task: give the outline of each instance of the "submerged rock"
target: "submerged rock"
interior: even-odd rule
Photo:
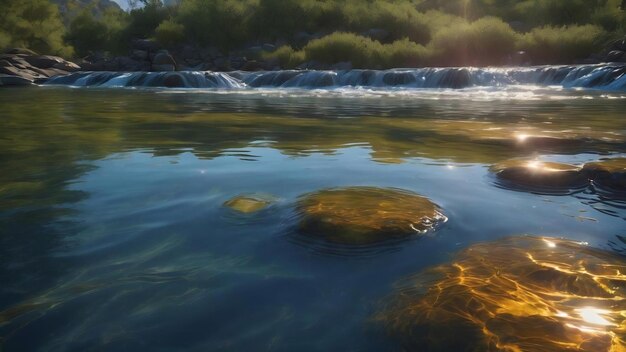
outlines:
[[[490,169],[498,179],[513,186],[526,187],[540,189],[546,189],[565,190],[583,188],[587,186],[589,182],[586,174],[582,172],[582,168],[574,165],[554,162],[545,162],[536,160],[520,159],[513,159],[492,166]]]
[[[609,190],[620,191],[626,191],[626,158],[613,158],[585,164],[583,168],[584,172],[586,172],[593,181],[593,184]]]
[[[240,195],[225,202],[224,206],[228,207],[233,210],[241,213],[248,214],[260,211],[268,207],[276,201],[272,196],[264,195],[253,194],[251,195]]]
[[[302,197],[297,204],[297,212],[300,218],[299,227],[299,232],[308,235],[322,238],[330,242],[354,245],[367,244],[419,234],[423,234],[436,228],[440,224],[448,220],[441,212],[438,206],[425,197],[404,190],[387,188],[363,187],[351,187],[324,190],[308,194]]]
[[[594,352],[601,351],[626,351],[625,327],[626,320],[626,260],[612,253],[594,249],[571,241],[540,237],[513,237],[493,242],[473,245],[455,256],[453,262],[429,269],[401,282],[397,291],[377,318],[385,324],[392,336],[398,339],[406,350],[415,351],[558,351],[569,350]]]

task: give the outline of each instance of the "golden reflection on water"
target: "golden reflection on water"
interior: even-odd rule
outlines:
[[[626,261],[619,256],[567,240],[536,237],[513,237],[493,242],[473,245],[455,256],[453,262],[427,270],[403,282],[387,308],[376,317],[382,320],[408,350],[453,351],[584,351],[594,352],[607,351],[626,351]]]

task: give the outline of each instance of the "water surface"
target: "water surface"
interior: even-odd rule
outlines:
[[[619,91],[518,86],[509,88],[478,87],[458,90],[259,89],[239,91],[213,90],[40,87],[0,90],[0,347],[7,351],[233,351],[308,351],[331,350],[362,351],[399,350],[399,346],[372,317],[392,291],[394,282],[428,267],[450,261],[454,253],[476,243],[522,234],[562,237],[619,254],[626,252],[626,203],[623,197],[602,193],[590,187],[572,192],[548,193],[502,187],[488,170],[491,165],[511,158],[526,157],[577,164],[626,154],[626,94]],[[303,241],[294,230],[294,204],[301,195],[323,189],[355,186],[399,188],[425,196],[439,205],[449,220],[432,234],[357,252],[318,241]],[[242,193],[272,195],[272,205],[256,213],[240,214],[222,205]]]

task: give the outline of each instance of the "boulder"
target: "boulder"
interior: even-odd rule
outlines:
[[[592,181],[594,185],[605,190],[621,192],[626,191],[626,158],[614,158],[610,159],[607,159],[595,162],[587,163],[583,166],[583,170]]]
[[[25,56],[24,58],[29,64],[39,68],[48,69],[46,68],[51,68],[56,65],[65,62],[65,60],[59,57],[47,55],[42,55],[40,56]]]
[[[176,71],[176,62],[172,56],[166,51],[161,51],[155,55],[152,61],[152,71]]]
[[[73,72],[81,70],[80,66],[72,62],[67,61],[63,61],[52,66],[52,68],[69,72]]]
[[[490,171],[501,181],[499,185],[509,188],[535,191],[566,192],[573,189],[580,189],[586,187],[590,182],[581,167],[568,164],[525,159],[512,159],[491,166]]]
[[[626,52],[622,51],[614,50],[608,53],[606,57],[606,61],[611,62],[626,62]]]
[[[34,84],[32,79],[29,79],[25,77],[12,75],[2,74],[0,74],[0,86],[25,86],[32,85]]]
[[[347,61],[343,62],[340,62],[335,64],[331,66],[331,69],[336,70],[340,70],[338,71],[345,70],[350,70],[353,68],[352,63],[353,62]]]
[[[376,318],[387,330],[389,336],[397,341],[402,351],[565,351],[569,350],[584,351],[626,351],[626,341],[622,338],[625,321],[623,302],[626,302],[626,263],[622,257],[613,252],[593,248],[580,242],[547,237],[517,236],[486,243],[473,244],[455,255],[451,261],[410,275],[393,285],[394,293],[388,296]],[[416,267],[421,267],[420,259],[416,259]]]
[[[136,50],[132,50],[130,58],[141,61],[146,60],[148,60],[149,56],[149,52],[145,50],[134,49]]]
[[[249,214],[257,212],[266,208],[273,204],[277,200],[273,197],[268,195],[252,194],[250,195],[240,195],[229,200],[224,203],[224,206],[229,208],[237,212],[245,214]]]
[[[160,49],[160,45],[156,42],[152,40],[146,39],[137,39],[133,40],[132,45],[133,49],[144,50],[142,51],[152,52],[156,51]]]
[[[297,204],[296,211],[299,217],[298,232],[304,235],[320,238],[329,242],[348,245],[365,245],[385,241],[404,238],[414,235],[422,235],[433,230],[439,225],[447,221],[438,206],[426,198],[414,193],[399,189],[367,187],[351,187],[328,189],[304,195]]]

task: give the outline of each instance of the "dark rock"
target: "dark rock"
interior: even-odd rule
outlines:
[[[156,51],[160,49],[160,45],[154,41],[153,40],[143,39],[134,39],[132,43],[132,47],[135,49],[151,52],[152,52]]]
[[[611,62],[626,62],[626,52],[622,51],[614,50],[610,52],[609,52],[606,57],[606,61]]]
[[[163,85],[166,87],[176,88],[177,87],[185,87],[185,83],[183,78],[181,74],[175,73],[168,73],[163,79]]]
[[[73,72],[78,71],[82,68],[76,64],[68,61],[64,61],[53,65],[53,67],[52,68],[69,72]]]
[[[246,71],[258,71],[263,69],[262,64],[255,60],[253,60],[246,62],[241,69],[241,70]]]
[[[155,55],[152,61],[152,71],[174,71],[176,68],[176,62],[172,56],[166,51],[161,51]]]
[[[8,67],[13,66],[8,60],[0,60],[0,67]]]
[[[22,86],[33,85],[33,80],[24,77],[12,75],[0,74],[0,86]]]
[[[268,52],[272,52],[276,50],[276,46],[272,44],[267,43],[262,45],[262,50]]]
[[[353,67],[351,62],[349,61],[345,61],[347,62],[340,62],[335,64],[331,66],[331,69],[336,70],[351,70]]]
[[[132,50],[131,55],[130,57],[136,60],[142,61],[144,60],[148,60],[149,56],[149,55],[148,51],[136,49],[134,50]]]
[[[23,57],[29,64],[39,68],[45,69],[54,67],[57,64],[65,62],[65,60],[59,57],[47,55],[40,56],[29,56]]]
[[[227,71],[231,70],[230,62],[227,58],[221,57],[220,58],[216,58],[213,62],[214,68],[218,71]]]
[[[490,171],[494,173],[499,180],[503,181],[500,185],[508,188],[530,190],[542,190],[561,191],[566,192],[572,189],[580,189],[586,187],[589,183],[586,173],[582,172],[582,168],[574,165],[552,162],[544,162],[536,160],[518,159],[513,159],[491,166]]]

